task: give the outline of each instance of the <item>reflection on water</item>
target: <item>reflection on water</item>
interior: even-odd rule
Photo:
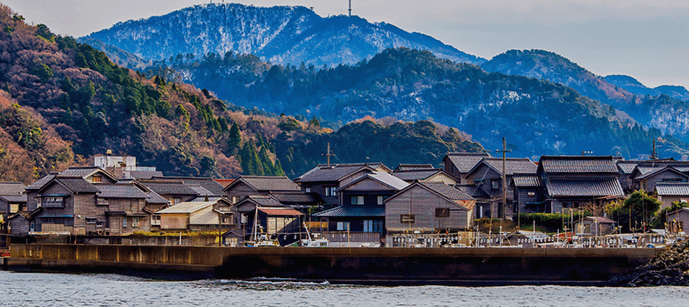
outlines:
[[[689,306],[689,287],[618,288],[547,286],[465,287],[433,286],[389,287],[327,284],[286,281],[248,281],[214,280],[175,282],[153,280],[127,276],[104,274],[70,274],[16,273],[0,271],[0,306],[219,306],[395,306],[618,306]]]

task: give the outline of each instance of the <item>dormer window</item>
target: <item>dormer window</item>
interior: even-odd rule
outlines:
[[[100,176],[93,176],[92,178],[92,182],[95,183],[101,183],[102,181],[102,177]]]

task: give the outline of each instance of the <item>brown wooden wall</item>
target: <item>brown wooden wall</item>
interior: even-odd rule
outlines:
[[[391,199],[386,202],[386,219],[385,224],[388,232],[397,232],[407,230],[420,230],[427,231],[435,229],[464,229],[471,226],[472,220],[472,212],[462,208],[431,192],[420,186],[416,186]],[[435,208],[451,208],[450,217],[435,217]],[[401,222],[401,214],[413,214],[415,221],[411,224]]]

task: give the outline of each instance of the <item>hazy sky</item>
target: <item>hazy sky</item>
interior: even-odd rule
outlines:
[[[353,13],[372,22],[388,22],[408,31],[428,34],[465,52],[489,59],[510,49],[543,49],[558,53],[598,75],[621,74],[631,75],[647,86],[652,87],[665,84],[689,86],[689,0],[426,0],[353,0]],[[78,37],[109,27],[117,22],[165,14],[191,5],[211,2],[194,0],[0,0],[24,16],[29,22],[46,24],[56,33]],[[225,1],[262,6],[285,5],[300,5],[314,8],[321,16],[347,14],[348,0],[302,0],[284,1],[266,0],[238,1]]]

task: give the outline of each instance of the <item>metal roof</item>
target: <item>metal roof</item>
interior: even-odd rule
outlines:
[[[192,213],[203,209],[213,205],[217,202],[215,201],[211,201],[207,202],[182,202],[178,204],[156,212],[156,213],[161,214],[189,213]]]
[[[545,172],[550,173],[619,173],[614,157],[610,156],[541,156],[540,164]]]
[[[658,182],[655,188],[658,195],[665,196],[689,196],[689,182],[674,183],[670,183]]]
[[[20,195],[24,192],[25,188],[24,184],[19,182],[0,182],[0,195]]]
[[[288,208],[283,209],[267,208],[260,208],[259,206],[258,210],[270,216],[303,216],[304,214],[296,210]]]
[[[448,152],[445,157],[451,161],[453,165],[457,168],[460,173],[466,173],[469,171],[484,158],[489,158],[492,156],[488,153],[481,153],[459,152]]]
[[[385,166],[381,163],[360,163],[356,164],[341,164],[319,165],[294,180],[297,182],[330,182],[337,181],[364,167],[368,167],[372,169],[376,169],[381,166]]]
[[[339,206],[334,208],[314,214],[314,216],[323,217],[381,217],[385,216],[385,207],[383,206],[370,207],[368,206],[357,207],[349,206],[341,207],[343,206]]]
[[[538,175],[530,174],[515,174],[513,178],[515,186],[518,187],[539,187],[543,185],[541,180],[539,176]]]
[[[545,184],[549,197],[590,197],[613,196],[624,196],[624,192],[618,179],[594,179],[573,178],[569,179],[548,179]]]
[[[98,184],[97,188],[101,191],[97,195],[102,198],[117,198],[140,199],[144,199],[149,198],[149,195],[134,185],[132,184]]]

